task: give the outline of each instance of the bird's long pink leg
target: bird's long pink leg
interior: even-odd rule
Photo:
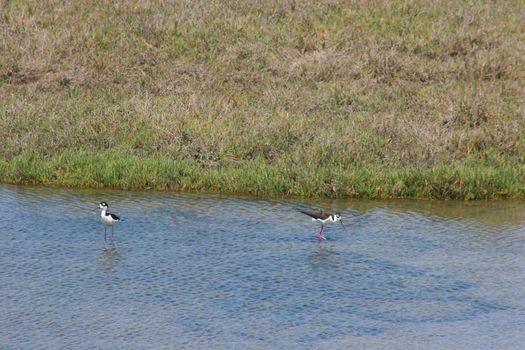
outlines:
[[[321,227],[321,232],[320,236],[322,240],[326,240],[326,237],[324,235],[324,226]]]
[[[318,238],[318,243],[322,241],[322,240],[326,240],[326,238],[323,233],[323,229],[324,229],[323,225],[321,225],[321,228],[317,235],[319,239]]]

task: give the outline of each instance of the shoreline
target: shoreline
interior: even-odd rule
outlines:
[[[165,157],[137,157],[124,152],[107,151],[102,153],[80,152],[67,152],[49,157],[28,154],[19,156],[9,161],[0,160],[0,182],[17,185],[40,185],[67,188],[105,188],[109,189],[193,193],[205,193],[290,198],[351,198],[382,199],[441,199],[474,200],[525,199],[525,172],[516,166],[464,166],[456,164],[443,164],[429,169],[403,168],[386,170],[379,167],[322,168],[292,165],[284,163],[272,164],[259,160],[237,164],[226,163],[212,167],[206,167],[196,161],[184,159],[172,159]]]

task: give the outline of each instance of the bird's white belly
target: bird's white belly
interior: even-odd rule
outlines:
[[[102,215],[101,220],[105,225],[111,226],[115,224],[117,222],[110,217],[112,216],[103,216]]]
[[[321,223],[323,224],[332,223],[334,222],[330,219],[329,218],[324,220],[320,219],[312,218],[312,221]]]

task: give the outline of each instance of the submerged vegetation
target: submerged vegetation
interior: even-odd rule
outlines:
[[[525,197],[525,34],[523,1],[282,1],[174,1],[152,0],[120,1],[0,0],[0,181],[75,186],[234,192],[272,195],[459,198],[467,199]]]

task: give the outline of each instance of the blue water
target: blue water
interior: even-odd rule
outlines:
[[[56,189],[0,185],[0,349],[437,349],[523,349],[525,342],[525,204],[518,202],[363,201],[333,200],[315,201],[259,199],[223,196]],[[347,228],[335,224],[325,231],[329,240],[317,245],[318,226],[297,210],[308,208],[341,211]],[[116,244],[105,244],[97,204],[104,199],[123,219],[116,229]]]

